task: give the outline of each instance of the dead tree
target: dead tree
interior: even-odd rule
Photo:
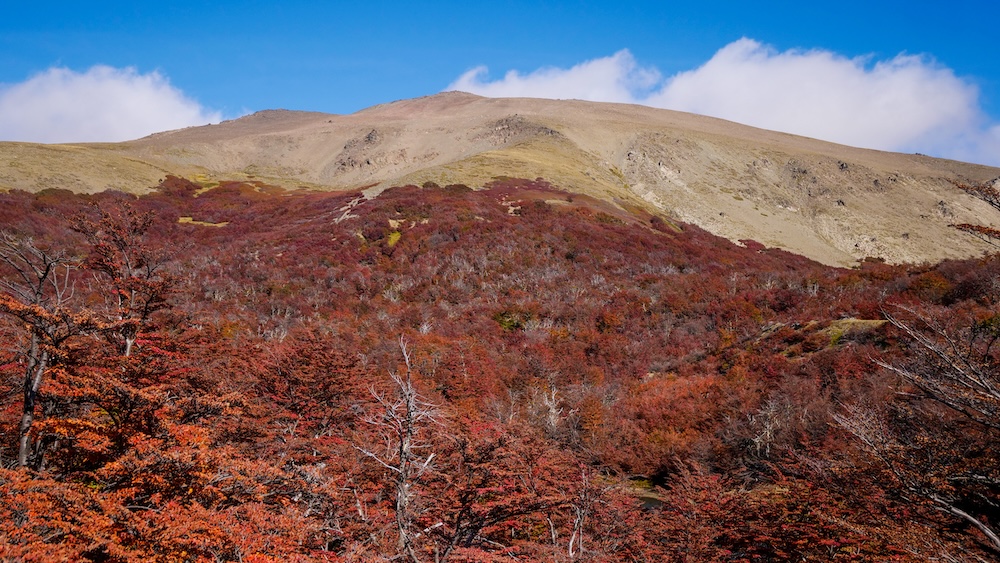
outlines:
[[[421,477],[432,469],[435,454],[426,452],[430,445],[424,436],[431,426],[438,424],[438,411],[436,406],[426,400],[418,393],[414,382],[410,355],[405,340],[400,337],[399,344],[406,370],[401,374],[395,371],[390,372],[391,392],[383,393],[372,387],[371,392],[379,407],[379,411],[365,418],[366,423],[377,429],[382,439],[382,447],[378,452],[372,448],[356,446],[358,450],[390,472],[395,494],[395,523],[399,552],[414,563],[420,563],[414,543],[421,532],[414,529],[415,511],[413,506],[416,495],[414,486]]]
[[[885,314],[888,321],[903,332],[917,347],[919,361],[906,365],[877,361],[879,365],[897,375],[921,391],[925,397],[944,405],[965,417],[1000,433],[1000,376],[996,345],[1000,339],[1000,314],[973,323],[956,331],[950,330],[939,323],[910,309],[899,308],[914,317],[914,322],[906,322],[890,314]]]
[[[953,321],[935,320],[916,311],[900,307],[899,312],[907,316],[907,321],[887,312],[886,317],[912,344],[913,354],[905,361],[875,361],[883,368],[898,377],[901,384],[892,403],[885,405],[848,405],[834,418],[885,471],[890,481],[889,488],[905,499],[917,499],[938,511],[948,514],[979,530],[994,551],[1000,552],[1000,530],[995,526],[1000,512],[1000,394],[1000,359],[996,345],[1000,339],[1000,313],[956,328]]]

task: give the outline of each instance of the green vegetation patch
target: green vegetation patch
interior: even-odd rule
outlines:
[[[831,346],[835,346],[842,340],[844,336],[862,334],[869,332],[884,325],[888,321],[882,320],[871,320],[852,318],[846,318],[833,321],[827,327],[821,330],[829,336]]]
[[[523,329],[527,323],[532,317],[531,313],[517,310],[505,310],[495,314],[493,318],[501,327],[504,331],[511,332]]]

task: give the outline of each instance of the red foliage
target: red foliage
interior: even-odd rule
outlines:
[[[182,178],[168,177],[154,194],[140,198],[114,193],[83,197],[60,191],[0,193],[0,221],[14,235],[88,260],[70,273],[73,294],[57,312],[0,291],[0,331],[11,345],[0,352],[0,496],[0,558],[18,560],[140,561],[433,560],[747,561],[790,560],[905,561],[963,551],[987,557],[989,548],[955,518],[932,514],[930,505],[910,505],[834,419],[844,404],[875,404],[930,457],[959,446],[985,460],[995,459],[995,449],[950,438],[963,426],[944,411],[902,401],[873,361],[924,362],[905,335],[876,322],[893,305],[976,320],[980,336],[989,332],[999,298],[997,257],[911,268],[869,261],[852,270],[830,268],[747,240],[741,248],[706,232],[556,189],[543,180],[498,179],[481,191],[458,185],[393,188],[370,200],[358,193],[287,192],[260,183],[224,182],[207,190]],[[435,414],[414,430],[424,470],[408,474],[409,504],[401,508],[393,460],[364,453],[386,452],[385,401],[393,391],[386,373],[400,370],[399,336],[409,342],[413,385]],[[32,469],[15,464],[31,323],[75,328],[47,346],[52,358],[39,391],[30,437],[39,445]],[[996,491],[979,485],[973,492],[990,501],[968,505],[989,520]],[[400,512],[412,541],[399,545]],[[931,414],[939,418],[922,433],[916,421]],[[9,286],[18,274],[6,268],[0,275]]]

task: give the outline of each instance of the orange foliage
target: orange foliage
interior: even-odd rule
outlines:
[[[498,179],[486,189],[403,186],[366,200],[360,193],[282,192],[271,187],[227,182],[194,198],[197,185],[171,177],[152,196],[0,193],[0,220],[18,235],[85,259],[66,274],[74,295],[55,308],[0,290],[0,332],[12,345],[0,354],[0,559],[35,561],[528,561],[770,561],[785,560],[908,561],[948,555],[996,556],[967,521],[910,501],[900,476],[878,464],[837,420],[845,405],[872,405],[881,425],[915,446],[893,451],[897,472],[925,459],[946,459],[930,468],[986,468],[999,456],[986,431],[969,432],[966,422],[879,371],[875,360],[914,367],[931,361],[914,351],[913,336],[873,321],[898,304],[946,318],[971,319],[976,338],[995,338],[998,257],[910,268],[869,261],[852,270],[830,268],[749,241],[744,249],[687,224],[668,228],[663,221],[558,190],[543,180]],[[384,428],[400,411],[385,408],[395,392],[387,373],[401,370],[399,337],[410,344],[411,382],[430,411],[410,436],[422,468],[400,481],[396,438]],[[51,330],[45,350],[52,354],[31,410],[32,463],[15,469],[32,330]],[[957,484],[929,470],[920,486],[948,487],[981,521],[997,521],[998,490],[990,484]],[[193,216],[225,227],[176,222],[178,216]],[[411,534],[408,547],[399,545],[400,525]],[[0,281],[11,284],[17,273],[5,267]],[[399,506],[401,481],[410,503]],[[995,364],[995,349],[979,355]]]

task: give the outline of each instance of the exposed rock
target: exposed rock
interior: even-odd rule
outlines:
[[[475,137],[476,140],[484,140],[496,147],[503,146],[537,136],[558,136],[558,132],[548,127],[527,120],[520,115],[514,114],[502,118],[494,122],[484,131]]]

